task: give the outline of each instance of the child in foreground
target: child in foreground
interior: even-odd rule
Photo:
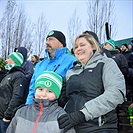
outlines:
[[[6,132],[7,133],[63,133],[64,129],[59,129],[59,126],[57,120],[61,115],[66,113],[63,108],[59,107],[58,104],[57,100],[60,94],[62,86],[62,77],[53,72],[47,71],[44,72],[44,73],[37,78],[35,85],[35,98],[33,99],[34,103],[30,105],[26,105],[19,109],[18,110],[15,115]],[[73,128],[69,130],[68,129],[67,133],[75,133],[75,131]]]

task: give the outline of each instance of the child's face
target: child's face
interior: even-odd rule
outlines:
[[[36,89],[35,98],[40,99],[45,99],[52,100],[56,99],[56,97],[54,93],[50,90],[46,88],[40,87],[39,87]]]

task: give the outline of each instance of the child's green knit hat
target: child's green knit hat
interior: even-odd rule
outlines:
[[[37,88],[40,87],[46,88],[51,90],[56,96],[56,98],[59,98],[60,92],[61,94],[62,82],[62,77],[55,73],[56,72],[48,71],[44,71],[37,79],[35,83],[35,92]]]
[[[22,54],[18,52],[13,52],[9,54],[9,57],[15,62],[15,66],[21,66],[24,60],[24,58]]]

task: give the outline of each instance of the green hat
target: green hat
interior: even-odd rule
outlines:
[[[0,68],[3,69],[6,64],[3,58],[0,57]]]
[[[15,62],[15,66],[21,66],[24,60],[23,55],[21,53],[17,52],[13,52],[9,54],[9,57]]]
[[[116,44],[114,40],[110,39],[105,42],[106,43],[110,44],[113,48],[114,50],[116,45]]]
[[[57,97],[58,99],[61,92],[62,84],[62,77],[55,73],[56,72],[48,71],[44,71],[43,74],[40,75],[37,79],[35,83],[35,92],[37,88],[40,87],[46,88],[51,90],[56,95],[56,99]]]

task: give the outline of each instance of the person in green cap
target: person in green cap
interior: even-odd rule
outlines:
[[[128,62],[126,58],[125,59],[124,55],[119,52],[118,51],[116,48],[116,44],[114,40],[112,39],[107,40],[103,45],[103,48],[107,50],[110,54],[110,56],[108,53],[107,57],[114,59],[114,60],[118,66],[124,76],[127,76],[128,74]]]
[[[44,71],[37,79],[35,83],[35,87],[34,89],[35,93],[35,97],[33,99],[33,103],[29,105],[26,105],[19,109],[16,113],[11,123],[8,128],[6,133],[45,133],[43,132],[50,133],[63,133],[64,129],[59,129],[59,126],[57,120],[61,115],[66,114],[66,113],[63,108],[59,107],[57,101],[60,95],[62,86],[62,77],[55,73],[56,72],[48,71]],[[72,127],[67,133],[75,133],[75,131]]]
[[[9,54],[7,59],[4,61],[6,62],[5,69],[7,70],[7,74],[6,75],[2,80],[0,83],[0,133],[5,133],[7,128],[11,121],[14,114],[14,110],[17,110],[18,106],[19,106],[25,103],[26,101],[26,96],[27,98],[26,92],[28,95],[28,88],[26,85],[26,80],[24,71],[21,66],[23,62],[23,57],[21,53],[17,52],[13,52]]]
[[[104,43],[104,48],[110,51],[116,50],[115,49],[116,44],[114,40],[110,39],[108,40]]]
[[[128,62],[128,61],[125,56],[116,49],[116,44],[114,40],[110,39],[111,40],[107,40],[104,44],[103,46],[105,50],[106,49],[110,54],[110,57],[109,54],[106,56],[113,59],[116,63],[124,76],[126,84],[126,90],[127,90],[126,94],[127,100],[130,100],[131,98],[131,96],[130,96],[132,92],[131,93],[132,87],[132,77],[129,76],[131,75],[130,72]]]

